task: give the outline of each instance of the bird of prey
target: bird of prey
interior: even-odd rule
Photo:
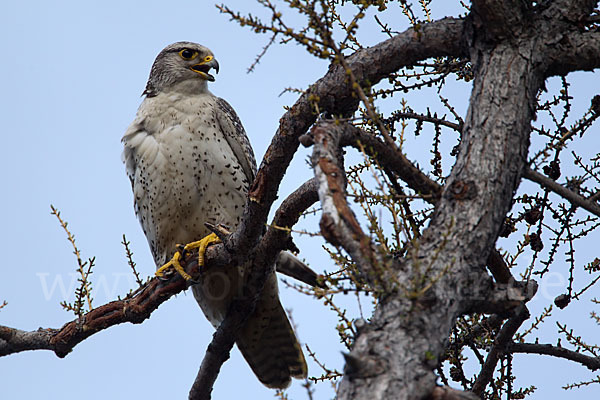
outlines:
[[[211,70],[218,72],[219,65],[209,49],[196,43],[178,42],[165,47],[154,61],[137,115],[121,139],[124,144],[123,158],[134,194],[134,207],[150,246],[156,265],[177,266],[176,244],[188,243],[209,236],[199,244],[201,254],[205,245],[213,240],[204,223],[223,224],[234,228],[239,222],[244,208],[247,191],[256,173],[255,157],[241,122],[230,104],[211,93],[206,84],[215,80]],[[247,324],[238,334],[236,344],[260,381],[269,388],[284,388],[290,385],[291,378],[305,378],[307,374],[306,361],[287,316],[279,300],[276,274],[273,272],[268,278],[253,315],[249,317]],[[203,269],[199,282],[191,286],[194,296],[209,321],[216,327],[223,321],[232,300],[242,290],[246,271],[240,267],[226,268]],[[285,259],[285,252],[279,257]],[[189,279],[183,270],[182,275]]]

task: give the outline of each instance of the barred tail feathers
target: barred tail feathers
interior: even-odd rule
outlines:
[[[302,379],[307,377],[307,366],[302,350],[278,297],[277,279],[274,273],[267,281],[254,313],[240,333],[237,341],[238,347],[258,379],[266,386],[272,388],[285,388],[290,385],[291,377]]]

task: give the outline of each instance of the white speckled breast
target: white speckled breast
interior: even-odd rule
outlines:
[[[171,92],[144,99],[138,111],[137,116],[123,137],[125,147],[123,155],[133,187],[135,210],[148,240],[157,266],[161,266],[171,258],[177,244],[183,244],[198,240],[210,233],[203,223],[222,223],[232,227],[236,226],[242,213],[249,181],[241,164],[223,132],[223,117],[216,98],[210,92],[194,95]],[[203,295],[200,287],[194,287],[194,293],[208,318],[214,323],[220,323],[231,296],[238,290],[239,275],[241,271],[234,269],[223,276],[223,271],[205,275],[204,280],[209,282],[215,293]]]

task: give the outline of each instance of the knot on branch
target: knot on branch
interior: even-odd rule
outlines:
[[[477,194],[477,187],[474,181],[463,181],[459,180],[453,182],[449,185],[445,195],[453,199],[458,200],[470,200],[476,198]]]
[[[350,379],[361,379],[370,378],[384,373],[388,369],[387,362],[383,359],[378,357],[363,355],[359,356],[346,353],[342,353],[345,359],[346,364],[344,368],[344,375]]]

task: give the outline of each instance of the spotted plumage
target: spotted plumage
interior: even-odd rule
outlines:
[[[204,222],[221,223],[234,227],[238,224],[242,214],[247,191],[256,173],[256,162],[249,142],[243,127],[233,108],[224,100],[213,95],[207,88],[207,82],[215,79],[209,73],[212,68],[218,70],[218,64],[210,50],[195,43],[179,42],[168,46],[159,53],[153,65],[145,91],[145,97],[134,120],[123,136],[124,149],[123,156],[134,194],[134,207],[148,241],[157,266],[164,264],[174,255],[176,244],[194,242],[210,233],[204,225]],[[291,377],[306,378],[306,364],[301,349],[279,300],[276,275],[272,273],[268,278],[255,312],[237,338],[238,346],[260,381],[270,387],[279,388],[288,387]],[[192,287],[193,294],[210,322],[216,327],[222,322],[232,298],[239,293],[244,281],[245,272],[241,267],[205,270],[199,283]]]

